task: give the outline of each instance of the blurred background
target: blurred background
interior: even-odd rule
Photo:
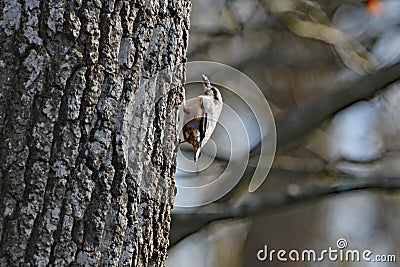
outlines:
[[[400,86],[396,81],[400,76],[400,68],[396,65],[400,57],[400,0],[353,1],[337,0],[193,0],[188,55],[188,61],[214,61],[229,65],[248,75],[258,86],[268,101],[276,122],[278,140],[274,162],[268,178],[256,192],[250,194],[247,189],[259,156],[259,145],[263,137],[254,125],[254,117],[249,108],[226,89],[219,87],[226,102],[239,113],[250,133],[249,142],[250,161],[241,180],[231,192],[214,203],[196,208],[177,208],[173,209],[168,267],[189,266],[193,267],[294,266],[399,266],[400,258],[400,183],[397,179],[400,173]],[[258,261],[257,252],[265,246],[274,250],[313,249],[317,252],[330,247],[337,249],[336,241],[341,238],[347,239],[348,249],[371,250],[374,255],[396,255],[398,262],[335,262],[327,260],[322,262],[302,262]],[[189,178],[209,182],[218,177],[229,162],[223,153],[216,153],[213,163],[204,170],[192,173]],[[214,148],[226,152],[225,135],[230,133],[217,128],[213,136]],[[177,183],[187,178],[178,169],[176,176]],[[202,91],[187,90],[186,96],[194,96]]]

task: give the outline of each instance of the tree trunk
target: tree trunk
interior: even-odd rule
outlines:
[[[6,0],[0,2],[0,40],[2,49],[0,56],[0,266],[163,266],[166,258],[171,211],[175,190],[174,184],[177,113],[176,108],[182,100],[182,88],[183,68],[177,68],[176,79],[145,83],[162,69],[174,70],[178,65],[185,62],[189,21],[190,2],[186,0],[162,1],[151,0],[119,1],[60,1],[56,0],[42,1],[37,0],[25,1]]]

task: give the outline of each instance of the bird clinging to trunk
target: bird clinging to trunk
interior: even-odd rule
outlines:
[[[187,142],[193,146],[194,152],[194,161],[197,161],[200,156],[201,150],[211,136],[217,124],[217,122],[221,113],[223,104],[221,95],[218,89],[212,86],[207,76],[202,75],[203,81],[203,94],[195,98],[189,100],[185,102],[183,110],[184,112],[184,121],[183,132],[184,142]]]

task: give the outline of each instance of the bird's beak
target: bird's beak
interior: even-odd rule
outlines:
[[[194,158],[194,160],[196,163],[199,158],[201,154],[201,150],[196,148]]]
[[[194,156],[194,161],[196,162],[200,156],[200,149],[199,149],[197,144],[195,143],[193,144]]]

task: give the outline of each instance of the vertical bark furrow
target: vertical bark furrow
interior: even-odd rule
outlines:
[[[78,65],[86,65],[79,74],[81,79],[86,81],[82,87],[76,86],[80,93],[77,95],[68,97],[66,108],[67,119],[73,120],[76,124],[75,130],[77,141],[73,145],[76,157],[74,161],[74,168],[70,173],[66,187],[65,198],[58,200],[56,205],[61,208],[60,218],[53,236],[55,240],[50,249],[50,264],[58,266],[64,266],[73,262],[79,246],[81,246],[83,241],[83,217],[87,204],[91,198],[95,182],[93,180],[92,176],[94,172],[84,164],[85,160],[81,159],[85,154],[84,150],[87,146],[87,142],[96,117],[96,107],[100,94],[100,88],[104,77],[101,66],[95,66],[98,58],[98,50],[100,34],[99,27],[100,7],[94,1],[71,1],[66,8],[64,26],[64,35],[71,40],[76,40],[77,44],[72,44],[71,50],[76,54],[80,55],[80,60]],[[80,85],[78,81],[75,85]],[[60,149],[62,155],[64,151]]]
[[[127,211],[127,227],[124,234],[123,241],[123,246],[121,252],[118,266],[137,266],[138,258],[134,255],[138,255],[139,239],[138,231],[139,227],[139,221],[138,202],[134,200],[138,197],[133,197],[138,190],[138,185],[132,184],[131,186],[128,182],[132,180],[129,173],[126,175],[128,196]]]
[[[61,218],[57,227],[57,231],[55,233],[55,241],[51,249],[49,257],[49,266],[69,266],[72,262],[77,249],[77,246],[75,242],[73,242],[72,235],[74,222],[74,218],[72,215],[72,209],[71,205],[67,204],[63,207],[60,216]]]
[[[3,244],[2,250],[10,257],[9,266],[23,261],[23,256],[35,218],[40,211],[49,169],[49,161],[53,137],[54,122],[43,113],[42,109],[49,98],[45,96],[50,90],[44,89],[45,81],[43,66],[48,57],[43,50],[39,51],[31,49],[23,61],[24,71],[19,70],[18,77],[13,86],[20,86],[11,102],[8,129],[10,135],[5,140],[10,150],[5,161],[6,167],[5,183],[3,190],[3,196],[10,200],[15,200],[12,214],[3,222],[7,231],[3,238],[8,242]]]
[[[137,67],[132,67],[137,63],[135,60],[136,49],[134,41],[132,37],[133,28],[132,28],[137,12],[133,4],[125,1],[122,6],[121,13],[122,38],[119,48],[119,53],[118,58],[120,71],[123,76],[122,94],[119,103],[118,114],[116,119],[115,134],[113,138],[113,153],[114,151],[113,165],[116,170],[111,190],[112,196],[112,203],[106,218],[106,223],[102,238],[101,249],[102,255],[100,263],[101,266],[118,266],[121,261],[124,266],[131,265],[119,258],[123,258],[122,253],[127,226],[132,224],[133,220],[128,218],[129,211],[128,202],[128,191],[126,181],[126,165],[127,161],[125,158],[123,147],[124,138],[122,133],[123,129],[123,124],[128,103],[132,100],[133,92],[137,87],[139,75]]]
[[[69,1],[71,2],[67,3],[65,8],[64,15],[64,19],[63,28],[64,36],[66,39],[71,41],[71,44],[76,41],[79,36],[81,32],[82,22],[79,16],[79,12],[81,7],[82,7],[82,2],[80,1]]]
[[[26,143],[23,128],[19,136],[15,136],[15,131],[12,120],[14,111],[15,102],[23,93],[17,91],[13,97],[14,85],[17,81],[17,71],[19,64],[17,54],[15,50],[15,45],[17,37],[17,32],[20,30],[21,4],[16,1],[0,1],[0,8],[1,12],[0,21],[0,36],[2,51],[0,54],[0,150],[0,265],[3,266],[7,265],[9,255],[6,254],[8,249],[6,235],[9,229],[8,228],[9,221],[15,212],[18,199],[13,197],[22,194],[24,183],[23,184],[24,163],[28,155],[28,149]],[[15,181],[16,187],[12,186],[8,175],[15,173],[19,179]],[[17,171],[10,168],[10,163],[15,163]],[[16,190],[17,195],[11,191]],[[21,148],[25,152],[21,153]]]
[[[122,78],[119,72],[118,58],[119,54],[119,46],[122,35],[122,31],[120,13],[123,2],[117,1],[115,2],[109,2],[102,7],[100,15],[100,32],[98,64],[102,66],[104,71],[104,78],[101,88],[101,93],[96,107],[97,113],[97,120],[93,127],[87,148],[88,160],[87,165],[96,172],[94,181],[96,185],[94,191],[84,215],[84,234],[82,247],[80,245],[76,257],[76,265],[81,266],[85,266],[91,263],[98,263],[100,259],[100,242],[103,235],[106,219],[111,203],[111,187],[115,170],[111,165],[112,154],[114,150],[112,146],[112,138],[115,127],[116,119],[118,108],[118,102],[121,97],[122,89]]]
[[[111,199],[110,188],[112,183],[112,179],[114,174],[114,170],[112,166],[108,166],[100,170],[95,176],[96,187],[94,189],[90,203],[89,203],[84,216],[84,227],[83,246],[78,251],[76,255],[76,266],[88,266],[90,262],[94,262],[98,263],[100,259],[100,244],[105,225],[105,219],[111,203]]]
[[[89,65],[95,65],[98,61],[99,52],[100,32],[100,18],[101,6],[99,6],[100,2],[95,0],[91,1],[78,1],[82,3],[77,12],[80,23],[80,30],[76,45],[77,48],[81,50],[84,58],[84,62]],[[79,26],[79,23],[76,25]]]
[[[77,40],[77,48],[82,53],[83,61],[88,67],[86,74],[86,78],[88,82],[84,91],[80,113],[80,119],[82,126],[82,135],[80,147],[80,151],[84,150],[93,129],[97,120],[97,113],[96,106],[98,103],[100,96],[104,79],[104,68],[102,65],[98,64],[100,35],[100,15],[101,7],[97,6],[94,1],[84,1],[76,12],[78,15],[77,19],[73,19],[79,21],[78,25],[80,30]]]
[[[50,154],[49,158],[49,164],[51,168],[47,175],[48,178],[43,189],[42,196],[45,191],[44,198],[40,196],[42,206],[40,215],[36,217],[33,227],[25,257],[25,260],[35,265],[42,265],[47,264],[47,258],[50,252],[54,237],[53,235],[59,223],[62,202],[65,195],[65,185],[69,178],[71,169],[78,154],[77,147],[80,135],[79,124],[72,120],[76,115],[76,106],[80,104],[80,97],[74,93],[79,92],[85,83],[83,76],[85,70],[82,69],[75,72],[66,83],[72,83],[77,91],[65,89],[57,116],[57,123],[52,126],[53,137]],[[55,86],[57,78],[61,76],[56,69],[49,69],[53,77],[48,83],[47,88],[51,88],[52,91],[56,91]],[[31,194],[32,190],[28,187],[27,194]],[[52,98],[54,93],[50,93],[48,97]]]
[[[118,266],[120,256],[123,243],[123,237],[125,233],[127,226],[128,222],[127,215],[127,203],[128,201],[126,192],[122,192],[121,196],[116,196],[113,194],[112,202],[105,221],[105,227],[102,238],[101,245],[102,258],[101,259],[100,266]],[[116,173],[113,180],[117,180],[122,179],[118,176],[125,176],[125,174],[120,171],[120,173]],[[124,187],[124,184],[121,185]]]
[[[3,216],[0,222],[2,230],[1,241],[0,257],[5,256],[4,262],[9,266],[17,265],[22,262],[24,253],[34,220],[40,210],[49,167],[48,161],[53,136],[52,129],[54,122],[45,116],[41,110],[47,98],[42,91],[44,87],[44,67],[49,58],[46,51],[38,46],[43,45],[39,33],[39,1],[32,1],[21,4],[14,1],[9,1],[4,8],[0,25],[10,27],[1,34],[5,41],[1,46],[7,51],[3,54],[10,59],[5,59],[8,64],[2,64],[8,77],[1,76],[2,83],[1,87],[7,94],[7,105],[2,105],[2,109],[6,111],[8,120],[4,122],[7,131],[1,135],[5,146],[3,151],[7,158],[2,158],[5,165],[2,169],[4,175],[1,184],[0,212]],[[13,35],[12,39],[5,37]],[[7,82],[3,86],[3,80]]]
[[[71,171],[75,163],[78,156],[78,149],[81,133],[78,118],[83,89],[86,83],[85,74],[87,68],[83,67],[74,71],[70,78],[65,79],[61,76],[66,74],[61,70],[56,73],[53,84],[60,84],[65,87],[59,110],[58,121],[54,128],[54,141],[52,145],[52,152],[50,158],[50,162],[51,170],[48,174],[48,178],[42,211],[35,221],[26,255],[26,261],[33,263],[35,265],[40,262],[44,263],[43,258],[48,258],[53,244],[53,240],[58,238],[57,234],[60,230],[59,227],[64,222],[59,220],[64,211],[62,206],[66,193],[66,189],[71,182]]]

